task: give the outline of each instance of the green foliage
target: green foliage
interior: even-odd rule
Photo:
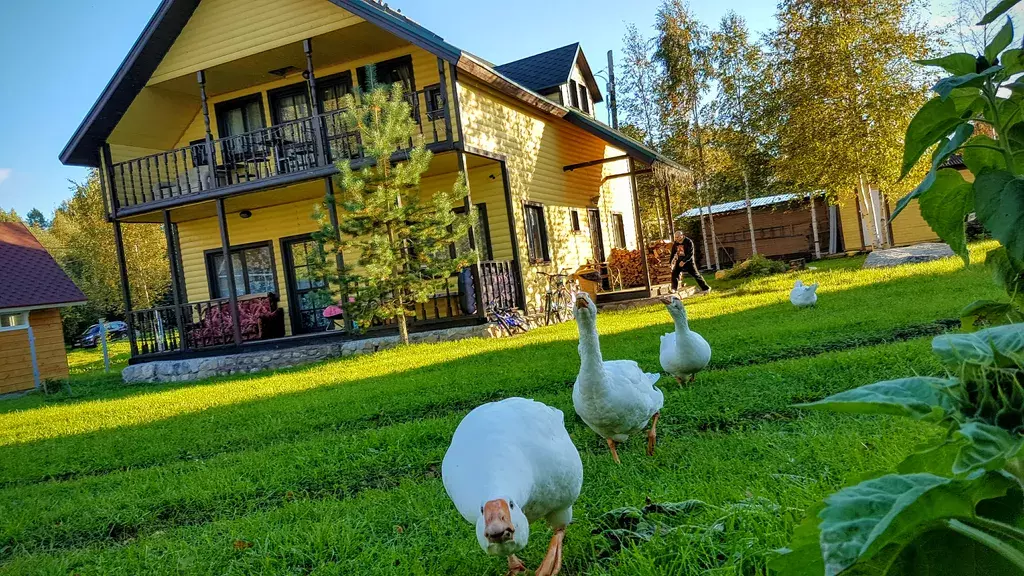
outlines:
[[[761,277],[769,276],[786,272],[788,268],[785,263],[767,258],[761,255],[755,255],[729,270],[724,271],[720,275],[722,280],[733,280],[737,279]]]
[[[0,222],[14,222],[16,223],[23,221],[13,208],[5,212],[1,207],[0,209]]]
[[[344,124],[358,128],[365,153],[374,162],[355,172],[347,160],[338,163],[339,174],[336,178],[341,238],[336,238],[329,226],[317,239],[332,252],[358,253],[357,263],[345,265],[331,284],[342,288],[343,304],[350,317],[364,327],[378,321],[397,320],[403,342],[408,343],[406,317],[413,314],[414,303],[421,303],[440,290],[449,277],[475,259],[475,254],[451,254],[450,247],[467,234],[472,215],[457,215],[453,212],[454,202],[466,196],[465,176],[460,173],[451,192],[437,191],[425,202],[421,196],[420,178],[428,170],[432,157],[418,132],[402,85],[398,83],[388,89],[378,87],[361,97],[346,95]],[[411,139],[415,143],[406,158],[395,161],[392,155],[407,144]],[[314,267],[319,273],[326,269],[325,260],[317,260]],[[328,196],[326,209],[337,200]],[[317,218],[324,222],[322,209]]]
[[[953,377],[946,379],[916,377],[879,383],[847,391],[801,407],[867,414],[898,415],[936,424],[947,431],[947,435],[922,446],[898,468],[899,473],[867,480],[834,494],[795,532],[792,546],[778,559],[776,568],[784,574],[821,574],[821,561],[809,561],[819,549],[826,574],[919,574],[924,569],[920,559],[942,549],[945,564],[933,563],[943,574],[961,574],[985,565],[1024,570],[1024,507],[1017,499],[1024,491],[1024,324],[1012,324],[972,333],[939,336],[933,340],[933,351]],[[995,504],[1009,497],[1012,503]]]

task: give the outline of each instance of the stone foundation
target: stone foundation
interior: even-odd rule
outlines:
[[[399,344],[399,336],[392,336],[326,343],[212,357],[176,360],[157,361],[126,367],[122,373],[123,382],[131,384],[197,381],[213,377],[295,367],[334,358],[365,354],[393,348]],[[494,324],[477,325],[410,334],[410,343],[424,343],[454,341],[472,338],[484,338],[501,337],[504,333]]]

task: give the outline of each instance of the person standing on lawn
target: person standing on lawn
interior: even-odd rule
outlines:
[[[703,292],[709,293],[711,289],[701,275],[695,263],[695,243],[681,231],[675,231],[671,252],[673,256],[670,264],[672,279],[672,291],[678,291],[681,275],[685,272],[694,278]]]

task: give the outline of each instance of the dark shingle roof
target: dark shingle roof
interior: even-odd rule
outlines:
[[[26,227],[19,223],[0,223],[0,310],[86,302],[87,298],[63,271],[56,262]]]
[[[567,83],[574,65],[579,47],[579,43],[574,43],[569,45],[498,66],[494,68],[497,72],[528,89],[538,93]]]

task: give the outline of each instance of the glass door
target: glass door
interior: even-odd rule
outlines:
[[[595,263],[600,264],[604,263],[606,259],[603,240],[603,232],[601,223],[600,212],[596,209],[588,209],[588,213],[590,232],[593,251],[593,256]]]
[[[311,258],[323,257],[323,248],[308,236],[282,240],[282,248],[288,285],[289,305],[293,334],[305,334],[327,331],[333,327],[333,322],[323,317],[324,310],[333,303],[333,299],[328,290],[326,283],[321,279],[314,278],[311,265]]]

